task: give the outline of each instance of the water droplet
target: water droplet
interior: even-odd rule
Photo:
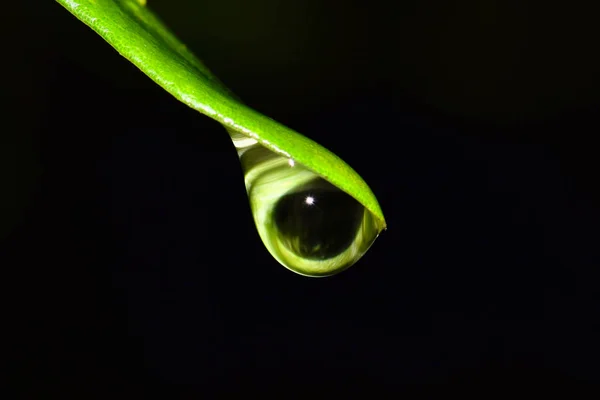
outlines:
[[[377,237],[381,229],[376,219],[365,207],[352,197],[291,158],[280,155],[262,146],[258,141],[236,132],[230,131],[230,135],[238,152],[244,173],[246,187],[254,220],[261,239],[274,258],[287,268],[302,275],[311,276],[327,276],[336,274],[351,266],[362,257]]]

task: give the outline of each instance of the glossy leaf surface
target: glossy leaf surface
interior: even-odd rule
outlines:
[[[218,121],[228,128],[259,140],[262,145],[279,154],[292,158],[312,170],[355,198],[379,219],[381,226],[385,228],[385,221],[380,207],[372,191],[360,176],[340,158],[315,142],[244,105],[222,84],[200,60],[191,53],[145,5],[145,0],[56,0],[101,36],[121,54],[166,90],[185,104]]]

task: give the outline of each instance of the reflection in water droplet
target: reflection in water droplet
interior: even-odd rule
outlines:
[[[350,246],[363,219],[363,208],[361,204],[321,178],[317,178],[294,191],[283,195],[277,203],[273,211],[273,219],[276,227],[280,233],[282,243],[290,250],[302,257],[318,260],[328,259],[336,256]]]
[[[261,239],[272,255],[283,265],[293,271],[306,276],[327,276],[335,274],[351,266],[362,257],[377,237],[382,228],[368,210],[351,196],[334,186],[318,175],[291,159],[277,154],[262,146],[255,140],[239,133],[229,131],[241,161],[252,212]]]

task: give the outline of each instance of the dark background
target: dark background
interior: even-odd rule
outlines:
[[[75,394],[88,398],[121,392],[142,398],[157,393],[248,395],[260,390],[270,394],[351,394],[361,390],[397,392],[416,385],[422,390],[431,383],[485,387],[484,393],[519,384],[539,387],[590,383],[599,379],[599,240],[598,151],[593,139],[600,132],[596,104],[599,91],[596,16],[576,2],[557,4],[529,1],[407,1],[394,5],[381,2],[241,0],[199,1],[150,0],[149,4],[234,92],[256,109],[320,142],[352,165],[370,185],[384,210],[389,227],[361,261],[340,275],[322,279],[303,278],[283,268],[267,253],[254,228],[236,155],[225,131],[215,122],[176,101],[54,1],[20,4],[4,12],[2,30],[2,133],[0,137],[0,259],[5,310],[2,324],[11,381],[28,397]]]

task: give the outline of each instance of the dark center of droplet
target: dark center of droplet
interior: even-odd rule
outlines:
[[[273,214],[273,219],[280,236],[281,242],[296,255],[311,259],[328,259],[336,256],[348,248],[355,238],[364,216],[364,207],[352,197],[340,190],[323,179],[319,178],[284,196],[276,204]]]

